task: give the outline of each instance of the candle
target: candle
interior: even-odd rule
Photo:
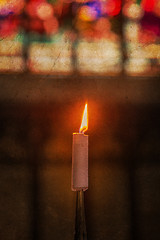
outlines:
[[[84,133],[88,128],[88,121],[87,108],[87,104],[86,104],[84,109],[81,126],[79,132],[80,133],[73,133],[72,155],[72,191],[84,191],[88,189],[88,135],[85,135]]]

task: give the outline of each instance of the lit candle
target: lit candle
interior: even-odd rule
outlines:
[[[85,135],[84,133],[88,128],[88,118],[87,109],[87,105],[86,103],[85,108],[83,114],[81,126],[79,132],[80,133],[73,133],[73,137],[72,154],[72,190],[75,191],[84,191],[88,189],[88,135]]]

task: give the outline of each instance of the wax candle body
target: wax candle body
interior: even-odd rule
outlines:
[[[82,190],[84,191],[88,189],[88,135],[86,135],[82,133],[73,133],[73,137],[72,154],[72,190],[74,191],[78,191]]]

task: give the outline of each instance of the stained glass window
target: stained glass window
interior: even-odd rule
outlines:
[[[4,71],[6,72],[10,71],[17,72],[23,72],[25,69],[25,64],[23,56],[23,45],[24,39],[23,30],[21,27],[22,15],[25,3],[24,0],[1,0],[0,3],[0,71]]]
[[[130,0],[126,0],[123,9],[123,13],[125,17],[124,26],[124,33],[125,37],[126,45],[127,58],[125,62],[125,70],[128,75],[150,75],[154,76],[160,73],[160,0],[146,0],[138,1]]]
[[[77,72],[81,75],[118,75],[123,72],[127,75],[156,75],[160,73],[160,2],[156,0],[68,0],[0,0],[0,72],[22,72],[27,71],[38,74],[69,75]]]

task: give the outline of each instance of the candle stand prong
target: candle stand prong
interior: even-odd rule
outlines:
[[[80,190],[82,191],[77,191],[76,194],[77,194],[76,199],[76,212],[75,227],[75,231],[74,240],[87,240],[87,235],[86,226],[85,215],[84,198],[84,191]]]

